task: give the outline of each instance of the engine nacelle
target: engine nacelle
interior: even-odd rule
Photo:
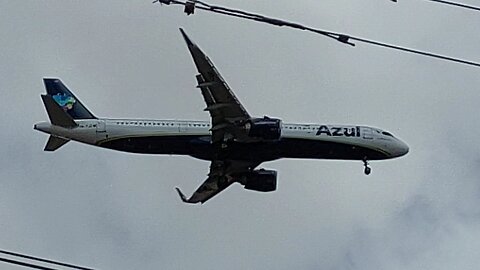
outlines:
[[[248,173],[244,175],[244,188],[250,190],[258,191],[263,192],[270,192],[276,190],[277,178],[277,172],[273,170],[265,170],[257,170]]]
[[[279,119],[270,118],[265,116],[264,118],[253,118],[248,121],[245,126],[249,137],[255,138],[259,138],[265,140],[276,140],[280,139],[281,133],[281,120]]]

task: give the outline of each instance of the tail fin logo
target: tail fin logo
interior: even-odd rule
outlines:
[[[67,96],[66,94],[58,93],[57,94],[52,96],[53,99],[61,106],[64,111],[67,111],[72,109],[74,104],[77,101],[71,96]]]

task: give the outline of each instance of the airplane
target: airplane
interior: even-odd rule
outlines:
[[[313,159],[356,160],[363,162],[365,175],[371,174],[370,161],[396,158],[407,154],[410,148],[403,142],[388,132],[377,128],[359,125],[340,125],[283,123],[279,118],[251,116],[240,102],[212,62],[181,28],[180,30],[199,73],[195,78],[206,105],[205,109],[210,115],[212,121],[162,120],[118,119],[98,118],[91,113],[60,79],[52,78],[43,78],[47,94],[41,95],[50,122],[41,122],[34,125],[34,129],[50,135],[44,150],[55,151],[71,140],[91,145],[130,153],[151,154],[187,155],[211,162],[208,177],[188,199],[179,188],[175,188],[184,203],[204,203],[234,183],[240,183],[245,189],[263,192],[275,191],[277,186],[277,174],[276,170],[255,169],[263,162],[276,160],[282,158]]]

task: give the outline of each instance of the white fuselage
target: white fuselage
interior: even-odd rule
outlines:
[[[174,147],[180,147],[184,144],[190,144],[199,145],[202,141],[204,146],[210,145],[210,122],[200,121],[164,120],[115,119],[91,119],[87,120],[74,120],[79,125],[74,128],[65,128],[52,125],[46,121],[35,125],[36,129],[55,136],[84,143],[128,152],[158,154],[185,154],[204,159],[210,159],[194,151],[205,151],[189,147],[191,151],[171,148],[167,145],[185,138],[191,138]],[[284,149],[277,152],[272,151],[272,159],[284,157],[303,158],[361,159],[365,158],[362,153],[357,153],[361,149],[365,149],[366,159],[385,159],[397,157],[405,154],[409,151],[407,145],[389,133],[376,128],[361,126],[335,125],[303,124],[296,124],[282,123],[280,142],[292,142],[283,144],[269,144],[268,152],[271,147],[277,146]],[[350,158],[347,153],[338,154],[334,153],[319,153],[323,151],[333,152],[340,148],[333,145],[341,146],[341,152],[352,151]],[[299,148],[304,150],[305,156],[298,152]],[[318,145],[323,145],[317,150],[312,150]],[[301,148],[303,143],[307,149]],[[376,154],[368,154],[369,151]]]

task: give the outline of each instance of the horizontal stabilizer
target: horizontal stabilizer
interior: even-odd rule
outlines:
[[[54,136],[50,136],[45,146],[44,151],[54,151],[56,150],[68,142],[69,142],[69,140]]]
[[[72,128],[77,126],[77,125],[70,115],[65,112],[53,99],[51,96],[47,95],[41,95],[43,101],[49,117],[52,124],[58,126],[69,128]]]

